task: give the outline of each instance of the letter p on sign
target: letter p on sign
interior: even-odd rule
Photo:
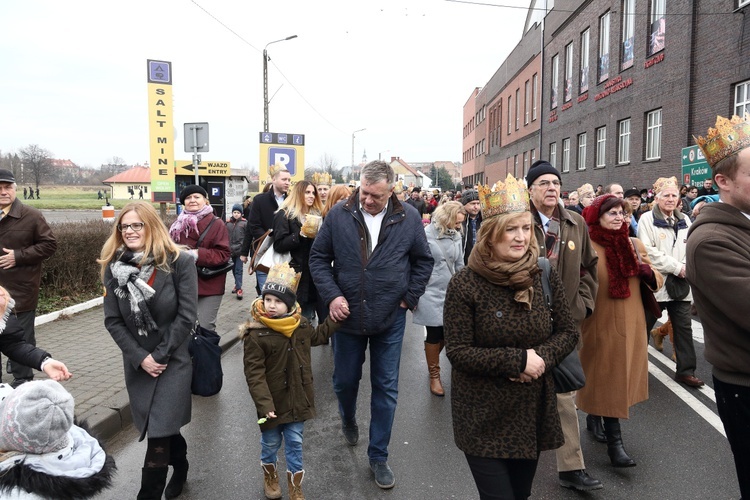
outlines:
[[[272,147],[269,150],[269,167],[276,164],[284,165],[291,175],[295,175],[296,171],[296,151],[294,148]]]

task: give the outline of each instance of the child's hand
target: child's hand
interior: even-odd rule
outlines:
[[[268,418],[276,418],[276,415],[274,411],[270,411],[266,416]]]
[[[262,425],[266,423],[269,418],[276,418],[275,412],[271,411],[264,417],[258,420],[258,425]]]

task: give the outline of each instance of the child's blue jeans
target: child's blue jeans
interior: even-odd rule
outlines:
[[[268,430],[262,432],[260,440],[261,444],[261,462],[267,464],[276,464],[277,460],[277,453],[281,446],[282,442],[282,437],[285,442],[285,456],[288,470],[293,473],[303,470],[302,449],[304,422],[290,422],[292,423],[281,424],[272,429]]]

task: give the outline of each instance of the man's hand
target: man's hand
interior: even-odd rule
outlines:
[[[343,296],[338,296],[330,302],[329,307],[329,314],[334,321],[339,322],[343,321],[348,317],[350,313],[348,304],[346,300]]]
[[[13,249],[3,248],[2,250],[6,253],[0,257],[0,269],[8,269],[12,268],[16,266],[15,254]]]
[[[240,258],[243,263],[247,263],[248,261],[248,257],[246,256],[240,256]]]
[[[400,305],[401,308],[405,309],[409,309],[409,307],[407,303],[403,300],[401,300]]]
[[[684,264],[681,269],[679,275],[678,273],[678,277],[683,278],[687,277],[686,276],[686,267]]]

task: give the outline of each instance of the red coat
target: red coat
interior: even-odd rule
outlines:
[[[221,219],[217,218],[205,236],[198,251],[197,266],[215,267],[225,263],[230,259],[229,236],[225,223]],[[225,291],[226,275],[220,275],[209,279],[198,277],[198,297],[204,296],[223,295]],[[197,222],[198,232],[191,232],[186,236],[182,233],[176,242],[194,249],[195,248],[201,232],[203,232],[212,220],[212,216],[207,216]]]

